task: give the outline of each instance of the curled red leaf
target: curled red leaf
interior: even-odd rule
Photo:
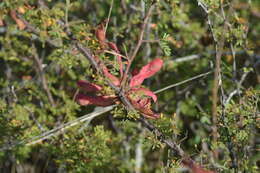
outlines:
[[[117,99],[116,97],[108,96],[89,96],[81,94],[77,94],[76,99],[76,100],[79,104],[84,106],[87,105],[105,106],[107,106],[115,104],[115,103]]]
[[[102,88],[101,86],[88,82],[84,80],[79,80],[77,83],[78,86],[82,88],[86,91],[91,92],[97,92],[101,90]]]
[[[136,95],[134,96],[129,95],[128,98],[135,109],[137,110],[143,115],[148,118],[155,119],[160,117],[160,114],[155,113],[151,108],[151,99]]]
[[[151,119],[155,119],[160,117],[160,114],[154,112],[151,108],[151,106],[150,101],[149,101],[145,99],[142,99],[137,102],[135,101],[131,101],[132,104],[135,109],[136,109],[146,117]]]
[[[144,79],[148,78],[152,76],[161,69],[162,65],[163,65],[163,61],[159,58],[157,58],[155,59],[146,65],[141,68],[140,72],[131,79],[130,84],[130,88],[141,85],[143,83]]]

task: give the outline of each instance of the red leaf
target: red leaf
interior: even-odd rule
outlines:
[[[104,26],[102,23],[98,25],[96,30],[95,33],[98,40],[102,47],[104,47],[106,44],[105,40],[106,40],[105,32],[104,27]]]
[[[120,83],[119,79],[110,73],[107,68],[104,64],[100,64],[99,63],[100,61],[99,57],[98,56],[94,56],[95,61],[99,64],[104,74],[105,76],[106,77],[111,80],[111,81],[114,85],[119,86],[120,84]]]
[[[183,159],[182,163],[189,168],[192,172],[193,173],[216,173],[216,172],[203,169],[202,167],[196,164],[193,160],[189,159]]]
[[[18,26],[20,30],[22,30],[26,28],[26,26],[22,20],[17,17],[16,12],[15,10],[11,10],[10,13],[11,16]]]
[[[97,92],[101,90],[103,88],[101,86],[88,82],[84,80],[79,80],[77,83],[78,86],[89,92]]]
[[[113,84],[117,86],[121,85],[120,84],[120,83],[119,79],[110,73],[109,72],[106,66],[103,66],[102,69],[105,76],[110,79]]]
[[[0,17],[0,26],[4,26],[4,22]]]
[[[84,106],[87,105],[105,106],[113,105],[117,99],[116,97],[104,96],[88,96],[81,94],[77,94],[76,99],[79,104]]]
[[[151,108],[151,99],[149,98],[144,98],[138,99],[140,98],[134,98],[128,97],[130,101],[134,108],[138,110],[141,113],[147,118],[155,119],[160,117],[160,114],[155,113]]]
[[[192,167],[191,169],[193,173],[214,173],[216,172],[212,171],[205,170],[199,166],[195,165],[197,166]]]
[[[153,92],[148,89],[144,88],[134,88],[130,90],[132,91],[130,92],[133,92],[138,95],[140,94],[141,95],[139,96],[144,95],[152,97],[153,101],[156,102],[157,101],[157,97]]]
[[[140,85],[143,83],[144,79],[148,78],[152,76],[161,69],[162,65],[163,65],[163,61],[159,58],[157,58],[155,59],[148,64],[142,67],[142,68],[139,73],[132,78],[130,82],[130,88]]]
[[[116,44],[112,42],[108,42],[108,46],[113,50],[118,53],[119,53],[119,49],[117,48]]]

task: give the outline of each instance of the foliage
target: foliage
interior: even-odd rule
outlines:
[[[63,124],[76,120],[86,114],[103,109],[92,105],[80,106],[75,102],[78,92],[77,81],[88,81],[103,89],[98,93],[88,92],[89,96],[114,96],[115,92],[107,83],[108,76],[101,76],[78,50],[74,43],[76,39],[103,61],[108,71],[120,81],[121,76],[117,53],[121,54],[123,69],[127,66],[126,58],[130,57],[137,44],[145,15],[154,1],[150,0],[133,1],[129,0],[113,0],[109,1],[97,0],[47,0],[6,0],[0,2],[0,141],[0,172],[78,172],[187,172],[181,158],[164,143],[161,143],[155,135],[140,124],[137,120],[141,115],[142,109],[135,111],[127,111],[121,103],[118,97],[116,101],[117,106],[111,111],[97,117],[88,119],[76,124],[32,145],[25,145],[35,140],[35,136],[41,135]],[[164,63],[162,69],[151,78],[141,76],[141,81],[136,81],[143,91],[142,96],[155,98],[153,91],[215,69],[216,54],[222,51],[218,99],[218,108],[217,125],[212,119],[212,91],[215,79],[212,74],[157,93],[157,103],[148,106],[157,112],[156,120],[149,120],[166,138],[176,142],[199,164],[209,170],[226,173],[259,172],[259,126],[260,73],[259,49],[260,43],[258,38],[260,30],[259,17],[260,2],[256,0],[247,1],[239,0],[235,1],[203,0],[192,1],[166,0],[157,0],[144,32],[143,42],[133,62],[130,72],[134,75],[134,69],[148,69],[149,63],[160,58]],[[109,18],[109,22],[105,29],[105,37],[96,35],[97,27]],[[118,50],[111,48],[107,51],[103,51],[108,40],[116,44]],[[219,133],[217,140],[213,139],[212,128],[215,124]],[[220,41],[224,40],[223,49],[220,51]],[[73,38],[68,33],[73,33]],[[217,159],[214,153],[218,153]]]

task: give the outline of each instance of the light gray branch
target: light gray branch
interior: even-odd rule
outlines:
[[[80,123],[87,121],[104,113],[111,111],[116,105],[112,105],[112,106],[105,107],[97,111],[85,115],[67,123],[61,125],[51,130],[34,137],[28,140],[21,141],[14,144],[10,145],[6,147],[1,148],[0,151],[10,149],[18,145],[22,145],[25,144],[26,146],[30,146],[34,144],[36,144],[50,138],[50,137],[59,135],[59,134],[63,133],[68,129],[79,124]]]

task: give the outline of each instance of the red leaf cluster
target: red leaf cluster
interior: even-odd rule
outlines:
[[[133,76],[128,85],[127,90],[125,94],[135,109],[136,109],[146,117],[154,119],[159,117],[161,115],[154,112],[151,108],[152,101],[155,102],[157,101],[157,96],[153,92],[148,89],[140,87],[145,79],[152,76],[162,68],[163,62],[160,58],[156,58],[146,65],[139,70],[135,68],[132,72]],[[101,94],[102,87],[98,85],[82,80],[77,82],[78,86],[88,92],[93,92],[97,94],[93,96],[89,95],[77,94],[76,98],[77,102],[81,105],[88,105],[107,106],[119,103],[120,99],[116,96],[107,96]],[[98,40],[100,44],[102,49],[109,48],[116,53],[118,63],[120,68],[120,76],[119,78],[111,74],[109,70],[105,65],[101,64],[98,56],[94,57],[95,61],[99,64],[103,72],[104,76],[108,78],[114,85],[119,86],[122,80],[124,71],[123,68],[122,58],[119,50],[116,44],[111,42],[106,41],[105,33],[103,24],[99,24],[97,28],[95,33]]]

